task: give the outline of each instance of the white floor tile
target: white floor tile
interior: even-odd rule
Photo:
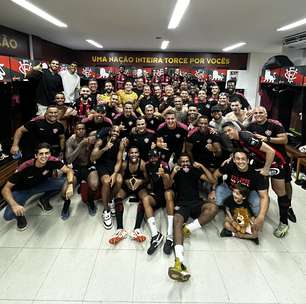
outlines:
[[[0,300],[0,304],[31,304],[34,302],[30,301],[19,300],[13,301],[15,300],[11,301],[13,300]]]
[[[33,300],[41,285],[45,279],[58,253],[58,250],[47,249],[23,249],[14,262],[5,273],[0,280],[0,299],[10,299],[14,300],[18,299],[23,300]]]
[[[39,300],[72,300],[79,301],[83,300],[90,276],[92,272],[97,253],[97,250],[71,249],[61,249],[55,262],[46,279],[40,289],[36,299]]]
[[[257,265],[254,257],[249,253],[243,252],[225,252],[227,253],[215,252],[217,263],[227,290],[230,302],[239,303],[277,303],[275,298],[265,279]]]
[[[37,300],[39,301],[33,301],[32,304],[84,304],[84,302],[78,301],[43,301]],[[94,303],[97,304],[99,303]],[[8,304],[10,304],[9,302]]]
[[[61,248],[67,236],[71,230],[74,224],[74,221],[78,219],[75,217],[71,217],[64,222],[57,214],[52,214],[44,217],[36,231],[26,244],[25,247],[30,248]]]
[[[174,260],[174,256],[167,256],[159,249],[154,255],[150,256],[143,252],[138,251],[137,253],[136,268],[135,273],[134,296],[133,300],[136,302],[180,302],[186,285],[173,281],[168,276],[168,267],[173,266]]]
[[[19,253],[20,253],[21,249],[22,248],[0,248],[0,279],[1,277],[11,264]]]
[[[100,248],[104,232],[104,228],[102,224],[101,216],[97,213],[94,217],[90,216],[87,211],[87,207],[85,206],[87,212],[76,215],[76,219],[74,220],[65,240],[62,247],[65,248],[71,248],[94,249],[98,249]]]
[[[292,253],[290,254],[293,259],[294,259],[298,266],[304,274],[305,276],[306,274],[306,253]]]
[[[26,230],[22,231],[18,231],[17,228],[15,219],[9,222],[5,222],[1,228],[0,233],[1,237],[0,238],[0,247],[23,247],[27,242],[35,233],[34,233],[37,228],[42,220],[42,216],[27,216],[27,218],[28,226]]]
[[[85,296],[84,301],[112,301],[116,302],[125,301],[132,301],[133,292],[136,252],[131,250],[122,250],[118,251],[108,250],[100,250],[90,279],[87,291]]]
[[[289,253],[271,252],[267,252],[265,253],[254,253],[254,256],[260,268],[279,303],[302,303],[306,301],[306,278],[302,271],[297,265],[295,261]]]
[[[186,252],[185,257],[185,262],[191,274],[190,282],[186,286],[182,295],[182,301],[186,302],[197,303],[215,303],[219,302],[223,303],[228,300],[227,292],[220,273],[213,253],[195,252]]]

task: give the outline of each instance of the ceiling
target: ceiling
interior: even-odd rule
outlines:
[[[105,50],[160,50],[161,41],[156,39],[156,35],[171,41],[167,51],[219,51],[223,48],[240,41],[246,41],[247,45],[236,50],[238,52],[280,52],[282,37],[306,30],[306,25],[289,32],[277,32],[276,28],[306,17],[306,0],[219,0],[192,0],[178,28],[174,30],[167,30],[168,23],[176,0],[51,0],[29,0],[34,4],[45,10],[68,25],[68,28],[59,28],[49,23],[18,6],[9,0],[1,0],[0,20],[2,25],[24,32],[36,35],[50,41],[73,49],[92,50],[98,50],[94,47],[89,45],[84,39],[92,39],[102,44]]]

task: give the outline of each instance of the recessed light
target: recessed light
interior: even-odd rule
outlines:
[[[168,40],[164,40],[161,44],[161,49],[166,49],[168,46],[170,41]]]
[[[174,9],[170,20],[168,25],[168,29],[175,29],[179,24],[190,2],[190,0],[177,0],[176,4]]]
[[[306,24],[306,18],[302,19],[287,25],[277,29],[277,31],[285,31],[301,26],[305,24]]]
[[[64,23],[58,19],[50,15],[50,14],[36,6],[28,1],[24,0],[11,0],[11,1],[20,6],[31,12],[36,15],[53,24],[59,27],[68,27],[67,24]]]
[[[238,43],[237,43],[233,45],[223,48],[222,51],[226,52],[240,47],[246,44],[246,42],[240,42]]]
[[[98,48],[103,48],[103,46],[95,41],[90,39],[86,39],[87,42],[92,45]]]

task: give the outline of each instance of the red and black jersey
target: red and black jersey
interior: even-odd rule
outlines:
[[[127,79],[127,76],[125,74],[121,73],[120,73],[115,76],[115,89],[116,91],[120,89],[124,89],[124,85]]]
[[[266,157],[266,153],[261,151],[260,150],[260,149],[262,145],[262,141],[255,137],[252,132],[246,131],[240,131],[239,134],[239,140],[232,140],[233,146],[237,148],[241,148],[248,154],[249,158],[254,160],[255,164],[253,165],[261,167],[265,163]],[[271,147],[274,151],[275,153],[274,160],[271,166],[271,167],[278,168],[283,168],[286,163],[286,159],[285,158],[280,152],[276,150]]]
[[[52,176],[53,170],[60,169],[65,165],[55,157],[50,156],[46,164],[42,167],[35,167],[35,159],[31,159],[23,163],[19,166],[14,174],[10,177],[8,181],[14,184],[13,190],[25,190],[30,189]]]
[[[259,134],[268,137],[277,137],[278,133],[279,134],[287,133],[286,132],[283,126],[280,122],[276,120],[269,119],[263,124],[259,124],[255,122],[251,122],[247,127],[248,128],[246,129],[254,134]],[[280,152],[286,159],[287,157],[286,150],[284,144],[279,144],[267,143],[271,146],[276,150]]]
[[[197,126],[196,128],[192,129],[188,134],[187,141],[193,145],[192,148],[192,153],[194,161],[198,162],[206,166],[211,168],[215,168],[216,167],[218,163],[213,153],[206,148],[207,144],[210,144],[218,142],[220,143],[220,138],[212,128],[208,128],[206,132],[201,132]]]
[[[175,128],[173,129],[169,129],[166,123],[162,123],[158,128],[156,133],[157,137],[159,137],[163,138],[164,142],[167,143],[167,146],[169,150],[163,150],[163,155],[162,153],[163,160],[167,161],[168,162],[172,153],[174,153],[177,158],[182,151],[184,142],[186,138],[188,133],[188,129],[186,125],[178,122]]]

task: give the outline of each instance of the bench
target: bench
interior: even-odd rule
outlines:
[[[290,157],[291,163],[296,160],[297,161],[296,172],[296,182],[298,179],[301,168],[301,166],[306,166],[306,154],[301,152],[297,149],[291,146],[287,145],[285,146],[288,156]]]

